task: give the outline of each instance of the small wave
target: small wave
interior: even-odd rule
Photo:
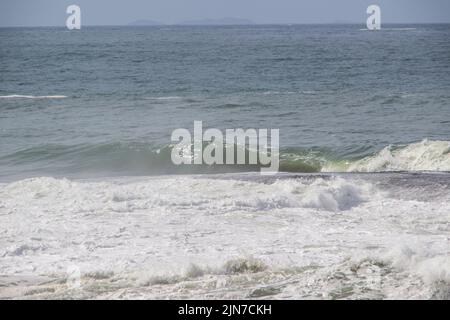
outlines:
[[[450,142],[446,141],[435,141],[423,140],[422,142],[410,144],[405,146],[388,146],[373,156],[367,157],[352,164],[348,167],[347,171],[352,172],[369,172],[392,171],[450,171]]]
[[[306,95],[315,95],[319,92],[312,90],[305,90],[301,91],[266,91],[261,94],[266,95],[291,95],[295,94]]]
[[[328,180],[318,179],[311,184],[302,197],[303,198],[301,202],[303,207],[319,209],[334,212],[348,210],[361,204],[369,199],[369,195],[374,195],[372,188],[369,184],[364,184],[362,183],[358,185],[352,182],[347,181],[341,178],[334,178],[336,179]]]
[[[62,99],[67,98],[67,96],[61,95],[47,95],[43,96],[25,95],[3,95],[5,96],[0,96],[0,99]]]
[[[282,95],[295,94],[295,92],[291,91],[266,91],[262,93],[264,94],[262,95]]]
[[[161,97],[148,97],[145,99],[150,100],[158,100],[162,101],[167,100],[178,100],[183,99],[182,97],[178,96],[163,96]]]
[[[276,209],[291,208],[306,208],[315,209],[323,211],[338,212],[352,209],[367,201],[371,197],[375,197],[377,193],[371,185],[367,183],[349,181],[339,177],[329,179],[316,178],[312,183],[302,180],[281,180],[269,185],[262,187],[254,184],[253,188],[257,189],[261,192],[248,197],[236,197],[231,200],[222,200],[223,207],[242,209],[249,211],[264,211]]]
[[[191,263],[186,269],[185,267],[183,274],[175,274],[171,273],[161,274],[143,275],[139,281],[141,285],[148,286],[173,284],[209,275],[226,275],[230,276],[242,274],[253,274],[266,271],[269,267],[262,261],[251,256],[247,257],[243,257],[227,260],[223,265],[218,267],[204,266],[199,266],[201,265]]]

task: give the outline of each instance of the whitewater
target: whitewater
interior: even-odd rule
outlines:
[[[293,299],[450,299],[450,191],[449,175],[444,173],[312,174],[296,175],[285,173],[271,178],[249,173],[243,174],[165,176],[82,180],[35,178],[1,184],[0,189],[0,260],[0,298],[165,299],[169,298],[226,299],[254,298]],[[78,286],[70,286],[71,272],[74,268],[80,275]]]

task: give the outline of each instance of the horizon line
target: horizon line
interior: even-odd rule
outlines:
[[[175,26],[184,27],[203,26],[207,27],[224,26],[269,26],[281,26],[304,25],[365,25],[365,22],[292,22],[294,23],[286,22],[262,23],[255,22],[251,23],[235,24],[190,24],[181,22],[177,23],[168,24],[168,23],[141,25],[133,25],[131,21],[130,23],[126,24],[90,24],[82,25],[82,27],[154,27]],[[0,26],[0,28],[65,28],[67,27],[63,24],[59,25],[33,25],[29,26],[25,25],[12,25]],[[450,20],[445,22],[383,22],[383,24],[393,25],[398,24],[430,25],[443,24],[450,24]]]

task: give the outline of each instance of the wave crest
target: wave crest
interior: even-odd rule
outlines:
[[[260,171],[260,165],[193,165],[177,166],[173,164],[171,159],[172,145],[157,145],[135,142],[113,142],[97,144],[57,145],[46,144],[16,151],[12,153],[0,156],[0,164],[11,171],[27,171],[30,165],[40,169],[34,176],[42,175],[78,177],[103,176],[153,175],[170,174],[229,173]],[[367,154],[366,147],[362,155],[360,150],[353,152],[359,155],[340,155],[338,151],[321,148],[285,148],[280,151],[280,172],[303,173],[330,172],[367,172],[418,171],[450,172],[450,141],[438,141],[424,140],[406,145],[391,145],[372,155]],[[250,152],[246,149],[246,159]]]
[[[67,96],[61,95],[46,95],[42,96],[26,95],[3,95],[5,96],[0,96],[0,99],[62,99],[67,98]]]
[[[420,142],[411,144],[401,147],[390,146],[386,147],[374,156],[365,158],[350,165],[347,171],[352,172],[368,172],[391,171],[450,171],[450,142],[446,141],[434,141],[424,140]]]

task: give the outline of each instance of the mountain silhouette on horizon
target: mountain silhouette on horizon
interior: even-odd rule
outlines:
[[[189,20],[180,22],[179,25],[247,25],[254,24],[254,22],[248,19],[237,18],[233,18],[227,17],[228,18],[214,19],[209,19]]]
[[[129,26],[154,26],[163,25],[165,24],[157,21],[156,21],[145,19],[140,19],[132,22],[128,23]]]

